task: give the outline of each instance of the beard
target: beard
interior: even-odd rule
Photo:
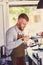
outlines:
[[[22,32],[24,29],[24,27],[19,26],[19,28]]]

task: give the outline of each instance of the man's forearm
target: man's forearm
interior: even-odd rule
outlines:
[[[17,39],[19,40],[7,42],[7,48],[8,50],[13,49],[17,47],[23,43],[24,41],[21,40],[23,39]]]

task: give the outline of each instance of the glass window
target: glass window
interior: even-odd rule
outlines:
[[[32,12],[36,10],[36,6],[23,6],[25,7],[21,6],[23,7],[9,7],[9,25],[10,27],[16,24],[17,20],[19,14],[24,13],[26,13],[30,18],[30,14],[31,16],[32,14]],[[31,19],[31,22],[33,22],[33,18],[32,20],[33,16],[32,15],[30,21]]]
[[[40,11],[37,9],[37,6],[16,6],[14,7],[9,7],[9,27],[11,27],[15,25],[17,23],[18,15],[22,13],[26,13],[28,15],[29,19],[29,23],[26,28],[25,31],[29,32],[30,37],[32,34],[32,36],[35,35],[36,35],[36,33],[41,31],[42,29],[43,31],[43,25],[42,24]],[[26,32],[26,34],[27,34],[27,33]],[[35,34],[33,34],[33,33],[34,33]]]

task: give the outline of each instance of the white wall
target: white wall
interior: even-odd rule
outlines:
[[[4,35],[3,24],[3,9],[2,11],[3,8],[0,4],[0,46],[4,44]]]
[[[7,17],[6,12],[6,8],[7,10],[6,3],[7,5],[6,0],[0,0],[0,46],[2,46],[6,44],[6,42],[5,38],[6,40],[5,36],[6,24],[6,17],[7,19],[6,15]]]

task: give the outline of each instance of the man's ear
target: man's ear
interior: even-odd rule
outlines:
[[[17,24],[19,24],[19,21],[17,21]]]
[[[16,23],[20,24],[22,22],[18,20],[18,22]]]

